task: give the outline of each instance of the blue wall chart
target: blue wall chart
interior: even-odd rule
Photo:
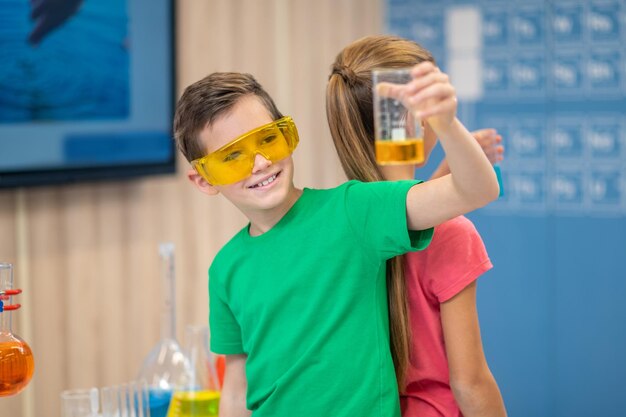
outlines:
[[[495,267],[479,280],[479,310],[487,359],[500,385],[510,416],[567,417],[602,415],[626,415],[626,401],[622,396],[626,363],[626,223],[626,2],[617,0],[578,0],[526,1],[487,0],[463,1],[387,0],[388,32],[415,40],[431,51],[456,88],[460,100],[459,117],[469,129],[495,127],[503,135],[506,152],[502,167],[505,195],[489,206],[469,215],[482,235]],[[432,169],[442,154],[439,149],[428,168]],[[427,178],[426,172],[416,173],[421,178]]]

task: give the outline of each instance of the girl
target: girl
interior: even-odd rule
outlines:
[[[488,367],[483,352],[476,308],[476,278],[492,266],[479,235],[471,222],[461,215],[436,227],[432,243],[426,250],[397,257],[388,262],[388,275],[391,345],[401,397],[403,416],[484,416],[506,416],[506,411],[497,384]],[[374,154],[374,128],[371,72],[373,68],[415,66],[425,61],[435,63],[431,54],[412,41],[392,36],[370,36],[353,42],[340,52],[333,65],[327,88],[326,107],[331,134],[344,170],[349,179],[369,181],[413,179],[416,165],[377,166]],[[437,141],[437,126],[424,114],[424,150],[426,159]],[[429,96],[432,92],[414,83],[405,96]],[[489,131],[479,134],[477,140],[491,143],[483,149],[489,149],[498,136]],[[496,147],[495,153],[488,153],[493,163],[501,158],[501,148]],[[443,175],[447,169],[445,162],[435,176]],[[404,104],[412,105],[409,98]]]

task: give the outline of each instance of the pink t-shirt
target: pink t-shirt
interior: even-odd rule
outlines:
[[[426,250],[407,254],[406,276],[410,319],[414,336],[411,345],[413,358],[408,370],[406,393],[400,397],[403,417],[455,417],[462,416],[449,385],[449,371],[444,342],[439,305],[457,294],[492,266],[482,240],[472,222],[467,218],[460,216],[437,226],[431,243]]]

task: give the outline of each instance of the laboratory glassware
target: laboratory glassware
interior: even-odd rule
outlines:
[[[159,252],[161,263],[162,291],[161,339],[148,354],[144,360],[137,379],[146,381],[149,388],[149,400],[151,417],[166,417],[172,394],[174,390],[185,385],[189,379],[191,372],[189,363],[176,339],[175,316],[175,274],[174,247],[173,243],[166,242],[159,245]]]
[[[150,417],[149,400],[149,395],[146,381],[132,381],[127,383],[118,385],[103,387],[100,390],[102,417]]]
[[[390,85],[404,85],[412,81],[411,68],[384,68],[372,70],[372,83],[374,103],[375,143],[375,153],[377,162],[381,165],[410,164],[422,163],[425,159],[422,127],[420,119],[416,117],[398,100],[387,96],[385,92]]]
[[[27,386],[33,375],[34,371],[34,360],[32,351],[28,344],[17,335],[12,332],[11,325],[11,317],[12,311],[20,308],[20,304],[12,304],[12,296],[17,295],[22,291],[18,289],[13,289],[13,268],[12,264],[6,263],[0,263],[0,397],[14,395],[20,392]]]
[[[216,359],[209,349],[209,327],[205,325],[187,325],[184,343],[184,352],[189,361],[192,372],[188,384],[181,389],[174,391],[167,417],[218,417],[219,409],[220,391],[217,372],[215,367]]]
[[[98,412],[99,405],[97,388],[91,388],[89,389],[82,389],[66,390],[61,393],[61,417],[99,417]]]

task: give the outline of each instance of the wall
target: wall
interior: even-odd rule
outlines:
[[[625,2],[620,0],[469,0],[432,2],[424,0],[389,0],[389,30],[420,42],[433,51],[458,90],[461,120],[470,128],[497,127],[505,139],[506,158],[502,165],[505,195],[496,202],[470,215],[483,237],[495,267],[479,281],[479,308],[484,344],[490,366],[500,385],[510,416],[557,417],[578,417],[625,414],[626,402],[622,394],[626,369],[626,304],[626,269],[623,262],[626,246],[626,137],[624,131],[626,100]]]

